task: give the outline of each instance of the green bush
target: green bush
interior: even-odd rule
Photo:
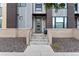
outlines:
[[[59,44],[55,43],[51,46],[55,49],[59,49],[60,48]]]

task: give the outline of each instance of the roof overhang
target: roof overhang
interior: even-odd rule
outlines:
[[[75,14],[74,13],[75,17],[79,17],[79,14]]]
[[[34,16],[46,16],[46,14],[31,14]]]

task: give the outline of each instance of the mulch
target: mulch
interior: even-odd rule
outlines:
[[[24,51],[26,48],[26,38],[21,38],[23,37],[19,38],[0,38],[0,52],[24,52]]]
[[[53,38],[52,41],[52,45],[51,45],[55,53],[56,52],[79,52],[79,40],[72,38]]]

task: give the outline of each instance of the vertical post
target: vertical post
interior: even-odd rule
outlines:
[[[7,3],[3,3],[2,10],[2,29],[6,29],[7,26],[5,25],[7,25],[6,21],[7,23]]]

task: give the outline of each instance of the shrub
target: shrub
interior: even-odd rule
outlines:
[[[55,43],[51,46],[55,49],[59,49],[60,48],[59,44]]]

